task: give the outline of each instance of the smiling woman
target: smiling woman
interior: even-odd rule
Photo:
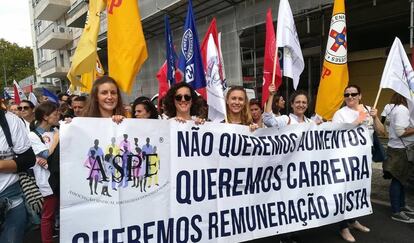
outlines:
[[[188,120],[196,120],[198,115],[199,107],[198,103],[194,102],[197,98],[197,95],[194,90],[191,86],[184,82],[180,82],[170,88],[166,95],[164,100],[165,108],[165,112],[167,116],[181,122],[184,122]]]
[[[293,93],[290,97],[290,104],[293,112],[288,115],[284,115],[276,117],[276,115],[272,113],[273,96],[276,92],[275,86],[270,84],[269,91],[270,94],[266,106],[265,111],[263,114],[263,120],[264,124],[268,127],[276,127],[280,128],[291,124],[308,123],[313,121],[306,117],[305,114],[309,105],[309,98],[306,92],[299,90]]]
[[[252,121],[247,94],[244,88],[240,86],[234,86],[229,89],[226,96],[227,123],[245,125],[251,125]]]
[[[121,96],[120,91],[114,79],[108,76],[103,76],[95,81],[92,87],[90,98],[88,102],[85,107],[83,116],[88,117],[100,117],[109,118],[115,116],[124,116],[123,102]]]

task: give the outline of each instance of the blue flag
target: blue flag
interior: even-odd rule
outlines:
[[[173,40],[170,27],[169,19],[167,15],[165,15],[165,30],[166,46],[166,50],[167,70],[167,79],[169,83],[170,86],[176,83],[175,77],[176,65],[176,59],[177,57],[174,49]]]
[[[3,98],[7,100],[12,99],[12,98],[9,93],[5,90],[4,90],[3,94]]]
[[[181,45],[181,50],[179,60],[179,69],[185,74],[183,79],[195,89],[206,88],[206,81],[201,56],[199,43],[197,31],[195,26],[195,22],[192,7],[192,2],[193,1],[189,0],[188,8]]]
[[[44,97],[45,95],[48,99],[48,101],[58,104],[59,104],[59,100],[57,96],[53,93],[45,88],[42,88],[42,93]]]

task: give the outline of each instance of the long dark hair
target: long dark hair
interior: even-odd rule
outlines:
[[[143,105],[145,110],[150,113],[150,115],[149,119],[158,119],[158,114],[157,110],[155,106],[148,97],[143,96],[136,98],[132,106],[132,116],[135,117],[135,109],[138,104]]]
[[[279,114],[280,112],[280,108],[278,104],[279,104],[280,98],[281,97],[283,96],[277,93],[275,94],[274,95],[272,106],[272,112],[275,114]]]
[[[403,106],[408,107],[407,101],[405,97],[400,94],[395,92],[392,96],[390,102],[390,103],[395,105],[396,106],[401,105],[405,105]]]
[[[196,101],[197,97],[197,95],[193,88],[188,84],[185,82],[181,82],[172,86],[168,91],[164,99],[165,108],[164,112],[165,112],[167,116],[171,118],[176,116],[176,109],[174,101],[175,95],[177,91],[181,88],[185,87],[189,89],[190,91],[191,96],[192,100],[190,111],[190,116],[194,116],[198,115],[199,107]]]
[[[119,87],[118,86],[114,79],[108,76],[103,76],[99,78],[98,78],[93,84],[91,91],[90,98],[89,98],[84,110],[83,115],[85,117],[102,117],[102,113],[101,115],[98,102],[98,90],[101,85],[107,83],[111,83],[115,85],[117,90],[118,97],[117,101],[117,105],[113,111],[113,115],[124,115],[123,103]]]

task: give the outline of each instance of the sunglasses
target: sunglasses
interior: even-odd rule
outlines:
[[[17,109],[20,111],[25,110],[26,111],[30,109],[30,107],[28,106],[19,106]]]
[[[346,98],[351,96],[352,97],[357,97],[355,96],[359,95],[359,93],[345,93],[344,96]]]
[[[175,98],[176,101],[182,101],[183,97],[185,101],[189,101],[193,98],[189,95],[176,95]]]

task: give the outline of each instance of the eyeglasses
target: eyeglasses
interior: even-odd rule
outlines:
[[[185,101],[189,101],[193,98],[189,95],[176,95],[175,98],[176,101],[182,101],[183,97]]]
[[[20,111],[24,110],[26,111],[32,108],[29,106],[19,106],[17,109]]]
[[[352,97],[357,97],[355,96],[359,95],[359,93],[345,93],[344,96],[346,98],[351,96]]]

